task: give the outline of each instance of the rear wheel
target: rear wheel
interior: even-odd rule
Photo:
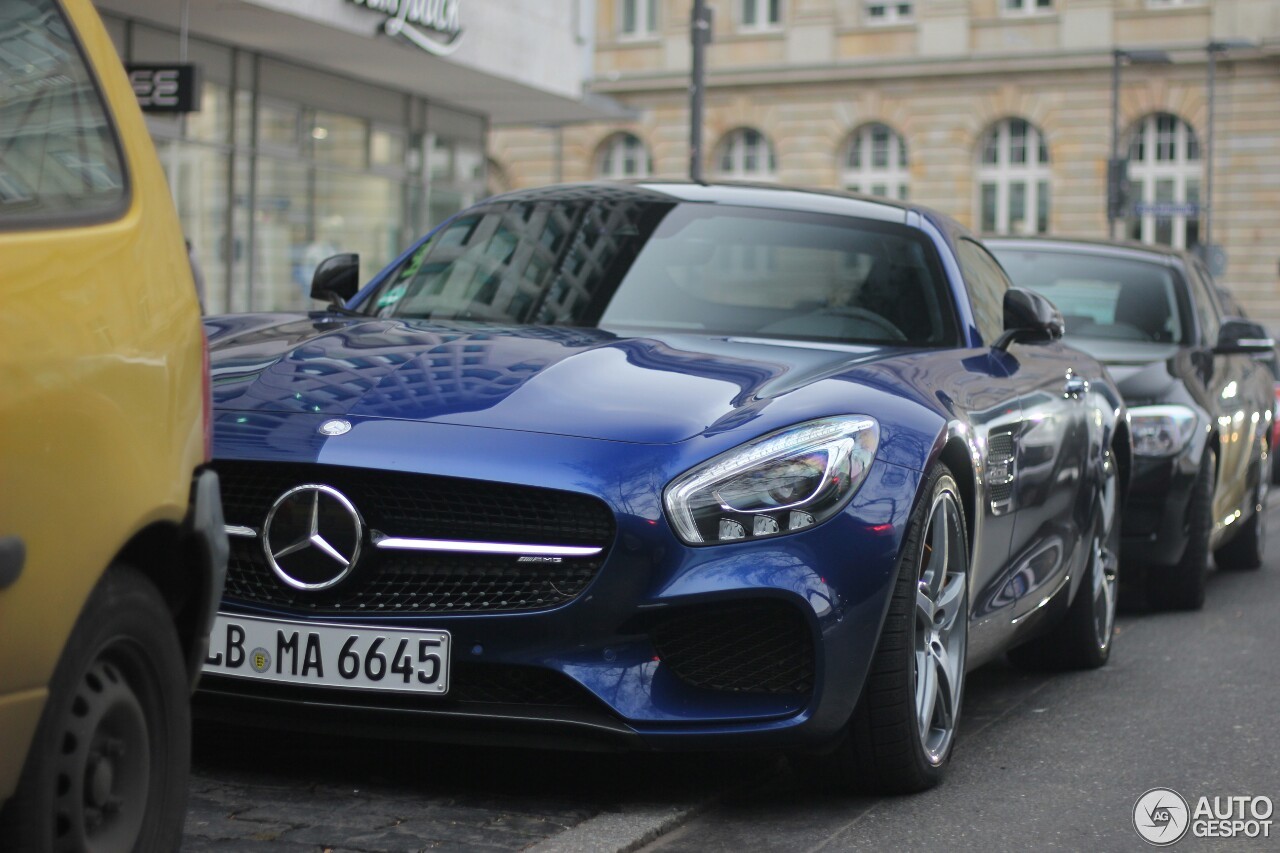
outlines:
[[[1242,570],[1253,570],[1262,567],[1265,555],[1266,537],[1265,507],[1269,490],[1269,484],[1266,472],[1260,472],[1259,480],[1254,496],[1253,513],[1233,539],[1215,552],[1215,560],[1219,566],[1225,569]]]
[[[950,757],[962,699],[966,657],[968,613],[968,542],[957,482],[943,465],[932,472],[924,492],[926,496],[911,518],[899,560],[897,578],[886,619],[864,688],[843,740],[834,752],[818,760],[816,769],[843,788],[887,793],[911,793],[937,784]]]
[[[1100,491],[1094,532],[1089,543],[1090,551],[1086,573],[1063,620],[1048,633],[1010,651],[1009,657],[1016,665],[1038,669],[1089,669],[1104,666],[1109,658],[1116,614],[1120,535],[1120,505],[1118,473],[1113,454],[1108,452],[1103,461],[1103,483]]]
[[[1198,610],[1203,606],[1209,562],[1209,539],[1213,529],[1212,504],[1216,466],[1216,453],[1210,448],[1206,448],[1197,478],[1193,484],[1188,509],[1188,540],[1182,559],[1171,567],[1148,567],[1147,585],[1150,601],[1159,608],[1179,610]]]
[[[117,566],[110,569],[92,593],[55,670],[48,698],[15,795],[0,813],[0,849],[19,851],[99,851],[103,853],[176,850],[180,844],[190,758],[190,726],[186,671],[170,613],[153,585],[132,568]]]

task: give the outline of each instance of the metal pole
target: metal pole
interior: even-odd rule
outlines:
[[[710,37],[710,19],[706,5],[706,0],[694,0],[691,18],[691,33],[692,61],[690,91],[690,151],[689,174],[691,181],[703,183],[703,157],[702,153],[705,73],[705,47]]]
[[[1117,49],[1113,53],[1113,61],[1111,85],[1111,137],[1110,152],[1107,171],[1108,187],[1107,199],[1108,239],[1115,239],[1116,212],[1111,201],[1111,194],[1119,190],[1110,185],[1117,178],[1113,173],[1112,165],[1119,157],[1118,149],[1119,143],[1119,96],[1120,74],[1123,52]]]
[[[564,160],[564,125],[555,125],[553,128],[554,151],[553,156],[553,183],[557,184],[563,182],[564,178],[563,170]]]
[[[1208,109],[1208,133],[1206,155],[1205,188],[1202,204],[1203,212],[1203,245],[1207,247],[1212,245],[1211,229],[1213,201],[1214,151],[1215,127],[1215,113],[1214,109],[1216,76],[1216,58],[1219,46],[1215,43],[1211,43],[1207,46],[1208,58],[1207,85]]]

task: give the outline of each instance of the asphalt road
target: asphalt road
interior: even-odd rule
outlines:
[[[1212,574],[1203,612],[1122,615],[1111,663],[1101,671],[1053,675],[1027,674],[999,664],[971,674],[952,768],[942,787],[917,796],[881,799],[826,795],[771,756],[622,756],[410,746],[233,730],[198,729],[185,851],[534,850],[538,853],[631,850],[701,853],[705,851],[966,850],[1149,850],[1132,827],[1133,803],[1151,787],[1170,787],[1194,803],[1198,796],[1265,795],[1280,804],[1280,583],[1280,537],[1264,570]],[[1272,839],[1182,839],[1174,850],[1280,850],[1280,811]],[[1280,534],[1280,504],[1272,504],[1269,528]]]

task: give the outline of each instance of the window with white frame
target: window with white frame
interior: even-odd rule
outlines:
[[[716,161],[717,176],[726,179],[757,180],[772,180],[776,172],[776,160],[772,147],[763,134],[752,128],[740,128],[728,134],[720,144],[717,150]]]
[[[1128,173],[1131,185],[1131,197],[1140,206],[1129,212],[1126,222],[1126,232],[1131,239],[1181,248],[1194,247],[1199,241],[1200,187],[1203,172],[1200,147],[1194,130],[1178,116],[1167,113],[1155,113],[1142,118],[1134,127],[1129,138],[1129,158]]]
[[[781,12],[782,0],[740,0],[740,15],[739,22],[742,30],[770,30],[778,28],[781,23]]]
[[[1053,0],[1000,0],[1002,12],[1007,15],[1030,15],[1047,13],[1053,10]]]
[[[978,177],[978,220],[981,232],[988,233],[1034,234],[1046,232],[1049,226],[1050,184],[1049,154],[1043,135],[1035,126],[1020,118],[1008,118],[990,127],[983,136],[979,152]]]
[[[907,148],[904,139],[890,127],[882,123],[870,123],[857,128],[851,136],[846,150],[843,174],[843,183],[847,189],[876,196],[904,200],[908,197],[908,171]]]
[[[648,177],[652,172],[652,160],[642,140],[632,133],[620,132],[611,136],[601,144],[597,158],[597,173],[599,177],[610,179],[635,178]]]
[[[620,4],[619,31],[624,38],[643,38],[656,35],[658,27],[658,7],[661,0],[617,0]]]
[[[864,2],[864,21],[869,24],[878,25],[887,25],[912,22],[914,18],[914,2]]]

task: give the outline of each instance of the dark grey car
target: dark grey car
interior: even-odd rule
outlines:
[[[1147,598],[1157,606],[1194,610],[1202,605],[1210,552],[1222,568],[1254,569],[1262,563],[1272,414],[1272,376],[1254,354],[1271,351],[1271,341],[1258,338],[1258,326],[1226,315],[1209,273],[1197,258],[1183,251],[1135,244],[1003,237],[986,241],[1018,286],[1038,291],[1054,301],[1066,319],[1066,341],[1107,364],[1129,406],[1134,447],[1134,474],[1122,524],[1122,558],[1125,579],[1144,578]]]

